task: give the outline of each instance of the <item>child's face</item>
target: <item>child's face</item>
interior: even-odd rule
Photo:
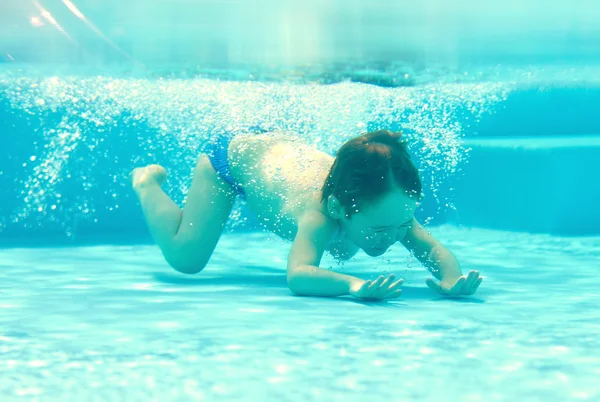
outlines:
[[[394,189],[375,202],[367,205],[347,219],[343,219],[344,227],[350,240],[370,256],[378,256],[383,254],[390,246],[404,238],[408,229],[412,225],[417,204],[416,200],[409,197],[401,189]]]

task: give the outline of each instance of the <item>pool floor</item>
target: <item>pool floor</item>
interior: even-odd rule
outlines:
[[[398,246],[381,258],[360,257],[341,266],[328,257],[321,265],[366,278],[391,271],[405,278],[403,297],[393,302],[367,303],[348,298],[327,299],[294,297],[287,288],[284,268],[289,245],[261,233],[224,235],[208,267],[198,275],[186,276],[170,270],[155,246],[111,246],[11,249],[0,250],[0,393],[2,400],[79,401],[155,400],[256,401],[405,401],[409,400],[514,401],[600,400],[600,238],[564,238],[443,226],[432,232],[455,252],[466,271],[477,268],[486,276],[476,296],[458,300],[438,297],[423,284],[428,273]]]

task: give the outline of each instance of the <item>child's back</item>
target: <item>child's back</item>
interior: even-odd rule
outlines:
[[[321,192],[334,158],[310,146],[292,134],[277,132],[265,134],[237,136],[231,141],[228,154],[231,173],[236,182],[243,188],[248,206],[265,228],[288,240],[293,240],[297,229],[297,222],[308,209],[322,210]]]

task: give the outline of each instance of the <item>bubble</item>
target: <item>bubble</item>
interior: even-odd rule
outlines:
[[[23,202],[12,215],[11,222],[38,222],[92,219],[100,203],[107,202],[94,191],[95,184],[102,181],[103,191],[114,199],[130,193],[123,180],[135,165],[156,162],[160,159],[172,162],[169,168],[169,181],[174,184],[168,193],[177,202],[184,200],[197,156],[215,132],[242,132],[258,124],[267,130],[281,130],[296,133],[315,147],[332,155],[348,139],[372,129],[400,127],[404,132],[410,148],[421,161],[423,182],[432,190],[434,198],[439,196],[441,183],[458,173],[468,154],[461,144],[462,128],[456,117],[461,108],[467,108],[473,120],[490,111],[495,104],[505,98],[511,87],[505,84],[485,83],[429,84],[412,87],[387,88],[346,82],[333,85],[298,85],[275,83],[220,81],[200,78],[182,79],[162,79],[94,77],[14,77],[1,72],[0,97],[8,99],[12,108],[43,119],[33,154],[23,166],[29,175],[18,184]],[[248,222],[239,211],[245,202],[237,202],[227,227],[233,228]],[[56,204],[63,187],[73,192],[60,209],[49,207]],[[135,156],[121,151],[122,143],[137,150]],[[452,208],[451,200],[440,200],[440,206]],[[44,117],[58,112],[59,118],[55,121]]]

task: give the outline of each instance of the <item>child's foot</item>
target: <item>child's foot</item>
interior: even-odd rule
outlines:
[[[145,167],[137,168],[132,171],[132,184],[133,188],[137,191],[150,185],[156,185],[160,186],[166,178],[167,174],[166,170],[161,166],[156,164],[152,164]]]

